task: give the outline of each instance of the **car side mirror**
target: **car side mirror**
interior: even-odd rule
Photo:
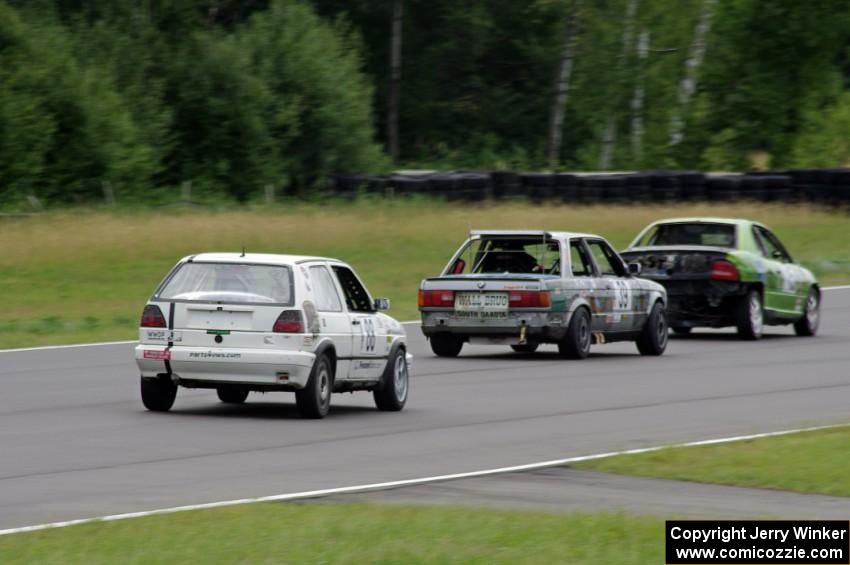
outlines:
[[[776,249],[772,252],[772,257],[775,259],[780,260],[784,260],[784,256],[782,252],[780,250]]]
[[[628,270],[629,274],[633,276],[639,276],[642,270],[642,265],[636,262],[628,263]]]
[[[374,301],[374,309],[378,311],[385,311],[390,309],[390,300],[387,298],[376,298]]]

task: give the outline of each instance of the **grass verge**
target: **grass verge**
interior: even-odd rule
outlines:
[[[617,564],[663,563],[663,521],[624,514],[557,514],[523,511],[500,511],[445,507],[376,506],[363,504],[277,504],[267,503],[84,525],[0,537],[0,559],[4,564],[21,563],[63,564],[84,563],[365,563],[408,564],[430,563],[509,564],[530,563]]]
[[[545,228],[601,233],[621,249],[644,226],[655,219],[672,216],[729,215],[758,219],[773,227],[799,261],[813,269],[825,284],[850,282],[850,242],[845,238],[850,226],[848,214],[800,206],[790,207],[766,204],[637,206],[534,205],[522,202],[479,205],[422,201],[365,199],[354,203],[284,204],[254,209],[174,209],[162,212],[76,210],[0,221],[0,348],[110,340],[135,339],[141,306],[164,275],[180,256],[206,251],[240,251],[315,254],[340,258],[352,264],[375,296],[387,296],[394,302],[391,314],[400,319],[415,319],[417,286],[423,277],[438,273],[471,228]]]
[[[626,455],[575,464],[576,468],[631,475],[747,487],[775,489],[838,496],[850,496],[850,475],[846,472],[850,465],[850,427],[828,429],[715,445],[666,449],[642,454]]]

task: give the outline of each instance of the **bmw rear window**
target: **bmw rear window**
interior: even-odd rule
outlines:
[[[161,286],[155,297],[164,300],[195,302],[239,304],[262,304],[290,306],[294,303],[292,270],[286,266],[231,263],[215,263],[193,262],[181,264]]]

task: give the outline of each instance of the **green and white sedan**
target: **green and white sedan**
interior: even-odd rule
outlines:
[[[816,334],[819,320],[820,288],[812,272],[796,263],[776,235],[764,225],[750,220],[717,218],[680,218],[662,220],[647,226],[622,254],[624,260],[641,264],[641,276],[660,283],[666,288],[668,296],[667,315],[671,328],[678,333],[689,333],[693,327],[716,327],[736,326],[740,337],[746,339],[757,339],[761,337],[764,325],[793,325],[799,336],[812,336]]]

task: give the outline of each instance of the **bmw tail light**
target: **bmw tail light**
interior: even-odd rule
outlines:
[[[725,260],[719,260],[712,263],[711,275],[711,279],[722,281],[736,281],[740,280],[740,276],[738,270],[735,265]]]
[[[142,327],[155,328],[163,328],[167,327],[167,322],[160,308],[156,305],[152,304],[147,304],[144,308],[141,318],[140,325]]]
[[[419,307],[433,307],[454,308],[454,291],[448,290],[419,290]]]
[[[304,333],[305,327],[302,314],[300,310],[285,310],[280,314],[275,323],[272,331],[275,333]]]
[[[549,291],[509,291],[509,308],[548,308],[551,303],[550,295]]]

